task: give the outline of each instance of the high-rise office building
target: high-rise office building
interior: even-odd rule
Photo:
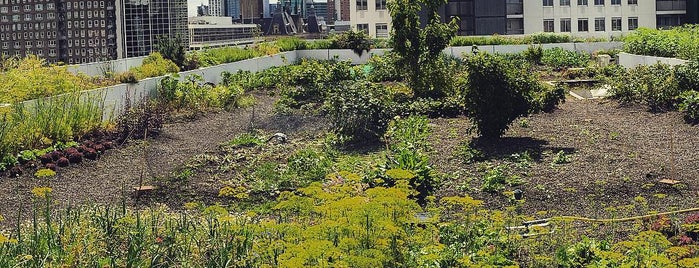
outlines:
[[[226,7],[226,16],[231,17],[235,20],[240,20],[241,16],[241,4],[240,0],[227,0],[225,5]]]
[[[45,59],[51,63],[63,62],[67,64],[92,62],[113,59],[117,57],[115,0],[85,1],[66,0],[62,1],[48,1],[44,0],[34,1],[5,0],[0,2],[0,50],[3,55],[23,57],[27,55],[36,55]]]
[[[226,11],[224,3],[226,1],[222,0],[209,0],[209,15],[212,16],[226,16],[225,11]]]
[[[157,50],[157,46],[158,38],[179,38],[184,46],[188,47],[188,41],[187,0],[124,0],[123,9],[123,30],[122,43],[120,57],[128,57],[145,56]]]

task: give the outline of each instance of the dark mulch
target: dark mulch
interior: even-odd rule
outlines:
[[[699,126],[692,126],[683,122],[681,114],[673,112],[655,114],[648,112],[641,107],[622,107],[614,101],[600,100],[569,100],[553,113],[534,115],[526,119],[528,126],[523,128],[517,120],[502,139],[488,141],[475,138],[471,135],[464,134],[471,125],[467,118],[441,119],[435,120],[435,134],[433,138],[435,166],[441,171],[456,175],[456,179],[445,182],[445,186],[437,192],[439,196],[469,194],[485,201],[487,207],[501,209],[513,203],[502,193],[485,193],[480,190],[483,172],[477,167],[487,165],[509,165],[510,173],[520,175],[526,182],[522,185],[509,187],[505,190],[522,189],[525,199],[522,210],[525,214],[534,215],[541,211],[547,211],[547,215],[581,215],[591,217],[608,217],[613,215],[604,209],[613,206],[634,205],[615,212],[617,215],[646,213],[653,210],[662,211],[699,206]],[[464,164],[460,159],[453,157],[459,144],[470,144],[484,152],[488,158],[484,163]],[[534,159],[530,168],[517,168],[509,156],[529,150]],[[560,150],[570,157],[570,163],[557,165],[551,162]],[[674,186],[658,183],[663,177],[681,181],[679,185]],[[643,201],[637,196],[642,196],[647,202],[647,207]]]
[[[11,226],[20,210],[27,212],[32,208],[32,197],[31,190],[36,187],[48,186],[52,188],[54,201],[62,206],[85,204],[119,204],[124,198],[133,205],[132,190],[140,184],[149,185],[157,183],[156,178],[168,176],[194,155],[216,150],[218,145],[250,129],[251,125],[256,128],[263,126],[279,124],[273,112],[273,104],[276,98],[265,94],[257,94],[255,108],[238,109],[231,112],[208,113],[194,120],[166,124],[157,138],[134,142],[118,149],[110,150],[97,161],[88,161],[59,170],[57,176],[47,180],[36,179],[30,174],[25,174],[19,178],[0,178],[0,196],[3,200],[0,204],[0,214],[7,219],[2,225]]]
[[[525,200],[521,211],[532,216],[541,211],[548,211],[547,215],[581,215],[593,217],[610,216],[605,207],[633,204],[636,197],[643,196],[648,202],[647,208],[639,204],[620,214],[636,214],[651,210],[666,210],[699,206],[699,127],[685,124],[680,114],[675,112],[655,114],[638,107],[621,107],[613,101],[584,101],[570,99],[551,114],[539,114],[527,118],[528,127],[522,127],[518,120],[501,140],[482,140],[465,133],[470,126],[467,118],[439,119],[432,120],[434,127],[432,160],[437,170],[453,175],[454,179],[447,181],[437,192],[438,196],[469,194],[484,201],[488,208],[501,209],[512,204],[503,193],[482,193],[479,167],[489,164],[509,165],[511,173],[521,175],[525,183],[506,190],[520,189],[524,191]],[[192,121],[172,123],[165,126],[160,136],[145,142],[135,142],[108,152],[98,161],[91,161],[59,170],[58,176],[49,180],[39,180],[28,174],[16,179],[0,178],[0,214],[9,220],[0,224],[8,226],[13,223],[19,210],[28,211],[31,207],[32,198],[31,189],[38,186],[51,186],[57,203],[63,206],[74,204],[118,204],[124,197],[129,205],[150,205],[156,202],[170,204],[177,210],[185,200],[215,200],[215,197],[191,196],[207,193],[214,196],[216,188],[196,190],[197,181],[177,193],[159,192],[153,197],[136,200],[132,196],[134,186],[141,185],[158,184],[160,179],[174,176],[194,155],[219,152],[219,145],[252,128],[261,129],[266,133],[283,132],[293,135],[306,132],[319,133],[328,129],[327,122],[317,118],[275,115],[273,111],[274,96],[256,95],[258,102],[255,108],[208,114]],[[460,143],[468,143],[484,152],[489,158],[484,162],[465,164],[453,156]],[[515,168],[509,156],[530,150],[534,160],[529,168]],[[564,151],[571,159],[571,163],[556,165],[551,163],[558,151]],[[659,184],[658,179],[666,177],[682,181],[679,187]]]

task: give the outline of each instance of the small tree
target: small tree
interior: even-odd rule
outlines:
[[[540,84],[537,78],[525,68],[516,65],[499,56],[483,53],[479,53],[465,59],[468,71],[467,87],[464,91],[467,113],[475,124],[480,135],[487,138],[496,138],[502,135],[507,130],[510,123],[520,116],[525,116],[533,112],[553,110],[558,103],[564,98],[562,88],[549,89]]]
[[[175,38],[169,38],[165,36],[158,36],[158,51],[162,54],[164,58],[168,59],[174,62],[179,68],[184,70],[185,64],[185,53],[186,49],[182,43],[182,40],[180,36],[176,36]]]
[[[427,72],[441,66],[438,61],[440,54],[454,36],[458,28],[456,19],[452,19],[449,23],[442,23],[437,11],[440,6],[446,4],[447,0],[389,0],[388,6],[392,19],[392,37],[393,50],[399,57],[397,63],[399,68],[408,70],[408,82],[419,97],[440,97],[441,88],[436,88],[435,82],[441,81],[441,79],[433,76],[439,72]],[[419,13],[424,7],[428,17],[428,23],[425,27],[421,27]]]

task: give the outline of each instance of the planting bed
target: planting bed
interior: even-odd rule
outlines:
[[[523,183],[505,190],[522,189],[525,201],[522,206],[523,212],[536,217],[538,212],[548,212],[537,217],[545,217],[553,215],[577,215],[602,218],[625,215],[636,215],[650,211],[663,211],[695,207],[699,206],[699,149],[699,128],[686,124],[676,112],[653,114],[640,107],[622,107],[614,101],[602,100],[578,100],[570,97],[559,109],[550,114],[538,114],[516,122],[501,140],[490,141],[476,139],[463,133],[463,129],[469,127],[468,118],[444,119],[435,120],[436,130],[432,140],[436,149],[433,156],[437,168],[443,172],[460,174],[457,180],[449,182],[439,191],[439,195],[447,196],[462,193],[467,189],[469,194],[485,201],[486,206],[501,208],[510,203],[509,197],[501,193],[483,193],[480,188],[484,172],[477,171],[482,165],[504,166],[508,175],[519,175]],[[459,147],[465,143],[481,150],[488,159],[482,163],[465,165],[460,158],[443,157],[456,155]],[[681,181],[674,185],[659,183],[663,177]],[[568,163],[553,163],[562,150]],[[528,150],[531,160],[522,157]]]
[[[593,217],[611,217],[610,208],[615,207],[616,215],[632,215],[653,210],[663,211],[698,206],[699,152],[699,128],[684,123],[675,112],[654,114],[637,107],[620,107],[616,102],[603,100],[579,100],[571,98],[553,113],[536,115],[517,121],[501,140],[486,141],[465,133],[470,124],[467,118],[431,119],[434,131],[430,139],[434,149],[430,156],[436,169],[450,176],[436,191],[437,196],[468,194],[484,201],[487,208],[501,209],[512,204],[508,192],[515,189],[522,189],[526,201],[521,206],[523,213],[535,217],[558,215],[579,215]],[[53,188],[55,200],[62,206],[97,203],[119,203],[123,196],[131,206],[164,203],[179,211],[185,203],[196,201],[211,203],[227,200],[219,196],[221,173],[201,168],[185,181],[178,181],[176,187],[171,182],[196,155],[217,153],[221,144],[248,130],[253,116],[252,126],[266,133],[283,132],[290,136],[291,144],[281,148],[289,153],[319,141],[329,127],[323,120],[315,118],[272,115],[273,96],[257,95],[258,103],[254,108],[211,114],[190,122],[179,122],[166,125],[159,137],[107,152],[98,162],[90,161],[60,169],[57,176],[49,179],[37,179],[28,174],[16,178],[3,178],[0,182],[0,195],[5,201],[0,204],[0,214],[6,217],[5,225],[12,224],[19,209],[27,212],[31,207],[31,191],[34,187],[47,186]],[[507,187],[498,193],[487,193],[480,190],[485,170],[501,165],[507,175],[520,175],[521,184]],[[457,152],[465,143],[483,152],[487,160],[465,164]],[[140,182],[144,185],[165,184],[165,188],[138,200],[132,197],[132,191]],[[659,183],[663,177],[681,181],[675,186]],[[569,163],[552,163],[561,150]],[[531,161],[519,157],[528,151]],[[368,149],[369,154],[380,149]],[[237,161],[252,161],[244,158]]]

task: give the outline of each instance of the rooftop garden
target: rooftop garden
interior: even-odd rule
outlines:
[[[360,66],[341,60],[325,61],[307,60],[258,72],[222,72],[220,84],[214,85],[197,76],[168,76],[160,81],[157,97],[127,107],[123,113],[108,117],[102,96],[70,94],[3,108],[0,124],[0,199],[0,267],[102,266],[115,267],[328,267],[696,267],[699,263],[697,177],[697,97],[699,64],[644,66],[627,70],[616,65],[600,65],[593,59],[600,54],[616,55],[617,51],[597,51],[594,55],[532,45],[522,53],[502,55],[476,51],[458,59],[441,53],[453,40],[456,22],[432,23],[423,29],[415,27],[417,5],[435,8],[433,1],[389,1],[394,23],[393,50]],[[305,41],[286,39],[279,46],[259,45],[254,50],[222,49],[197,52],[198,60],[212,65],[243,58],[303,47]],[[163,52],[132,71],[137,81],[143,74],[168,73],[183,68]],[[573,98],[568,92],[608,89],[607,98]],[[368,43],[352,41],[352,47],[362,51]]]

